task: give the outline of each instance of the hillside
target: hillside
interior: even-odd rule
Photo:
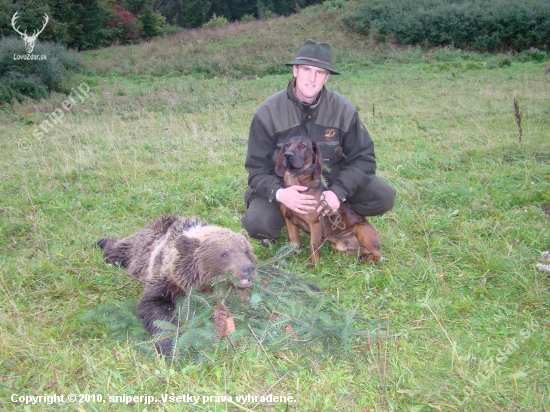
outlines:
[[[337,12],[324,12],[319,6],[296,15],[265,20],[258,20],[242,23],[237,22],[221,28],[187,30],[181,33],[160,38],[134,46],[113,47],[83,53],[86,63],[97,75],[112,74],[142,76],[191,75],[210,77],[221,76],[241,77],[282,73],[287,71],[281,64],[293,58],[305,38],[314,38],[320,41],[330,41],[334,47],[336,64],[344,68],[357,62],[367,60],[367,46],[363,37],[347,32]]]
[[[132,46],[114,46],[82,54],[88,66],[95,75],[146,76],[167,76],[190,75],[199,78],[226,77],[241,78],[288,73],[283,63],[292,59],[303,41],[308,38],[329,42],[332,46],[334,63],[345,73],[361,71],[385,62],[393,64],[410,63],[437,63],[457,61],[472,62],[470,68],[480,68],[474,63],[490,63],[490,68],[518,59],[523,61],[532,59],[536,55],[535,61],[546,61],[550,59],[544,51],[532,50],[519,53],[489,54],[466,52],[449,47],[424,49],[418,46],[398,46],[389,41],[381,42],[372,37],[360,35],[350,30],[342,20],[346,9],[335,9],[330,1],[322,5],[309,7],[291,16],[245,22],[235,22],[224,27],[192,29]]]

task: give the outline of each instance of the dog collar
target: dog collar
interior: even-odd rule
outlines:
[[[311,166],[301,171],[297,171],[293,173],[291,173],[293,177],[299,177],[297,176],[307,175],[313,173],[315,169],[315,167],[316,166],[312,165]]]

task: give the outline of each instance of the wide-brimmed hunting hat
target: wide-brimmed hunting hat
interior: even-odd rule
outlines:
[[[328,43],[320,42],[316,42],[308,38],[303,44],[298,53],[297,57],[292,61],[286,64],[287,66],[298,65],[308,65],[321,68],[328,70],[331,74],[338,75],[341,74],[334,70],[332,63],[332,55],[330,46]]]

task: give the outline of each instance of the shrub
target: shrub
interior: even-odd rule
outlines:
[[[256,20],[254,19],[256,18],[252,15],[250,14],[246,14],[242,16],[240,20],[242,22],[248,22]]]
[[[277,15],[277,14],[270,10],[266,10],[264,11],[259,13],[259,17],[261,20],[265,20],[272,19],[278,16]]]
[[[142,37],[149,39],[156,36],[160,35],[162,32],[162,28],[165,23],[165,18],[161,15],[152,11],[150,7],[145,7],[142,12],[139,16],[139,20],[142,26]]]
[[[32,54],[40,56],[44,55],[47,59],[41,60],[16,60],[13,55],[27,55],[23,41],[14,37],[0,39],[0,102],[11,102],[13,98],[22,101],[25,96],[35,99],[46,98],[50,91],[67,92],[67,81],[72,74],[82,70],[84,66],[80,58],[76,52],[68,51],[66,47],[56,43],[44,42],[37,42]]]
[[[14,72],[8,72],[0,77],[0,102],[12,102],[14,98],[18,101],[21,102],[26,96],[34,99],[47,98],[48,96],[48,90],[44,83],[39,80],[41,79],[34,75],[27,76]]]
[[[114,4],[111,9],[113,15],[112,19],[107,22],[106,26],[111,32],[112,39],[121,43],[128,43],[140,38],[143,33],[142,24],[134,14],[125,10],[122,6]]]
[[[203,27],[208,28],[216,28],[228,26],[229,22],[224,16],[217,16],[214,12],[212,17],[208,22],[203,25]]]
[[[383,0],[360,0],[344,15],[344,22],[354,31],[367,35],[373,35],[380,40],[394,40],[402,44],[416,44],[432,46],[445,46],[449,45],[459,48],[487,52],[513,50],[520,51],[535,47],[542,49],[548,48],[550,36],[550,2],[545,0],[398,0],[391,2]]]
[[[549,56],[545,53],[535,48],[531,48],[531,49],[523,51],[519,54],[518,59],[520,61],[532,61],[537,62],[539,63],[547,60]]]
[[[328,12],[332,12],[340,10],[345,9],[349,1],[345,0],[328,0],[324,2],[323,3],[323,8]]]

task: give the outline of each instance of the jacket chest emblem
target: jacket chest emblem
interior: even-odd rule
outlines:
[[[330,129],[326,129],[325,133],[325,137],[329,140],[335,136],[336,134],[336,130],[332,128],[328,128]]]

